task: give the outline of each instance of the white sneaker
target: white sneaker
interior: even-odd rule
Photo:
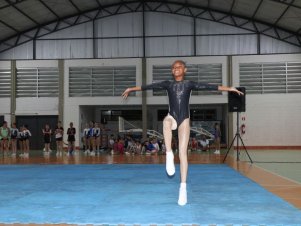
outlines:
[[[220,150],[217,150],[213,153],[219,155],[220,154]]]
[[[92,151],[90,154],[90,156],[95,156],[95,151]]]
[[[187,191],[185,187],[181,188],[183,187],[180,187],[179,192],[179,194],[178,205],[183,206],[187,204]]]
[[[175,168],[174,159],[174,155],[172,151],[168,151],[167,153],[166,151],[166,171],[169,176],[171,176],[175,174]]]
[[[16,153],[12,153],[11,157],[16,157]]]
[[[19,157],[24,157],[24,153],[20,154],[19,153]]]
[[[29,157],[29,153],[24,153],[24,156],[22,157],[28,158]]]

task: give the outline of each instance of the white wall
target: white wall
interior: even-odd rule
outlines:
[[[11,49],[6,51],[2,53],[0,53],[0,59],[32,59],[33,57],[33,41],[31,41],[26,43]]]
[[[243,138],[246,146],[301,146],[301,138],[300,133],[301,129],[301,94],[246,94],[246,112],[241,115],[246,117],[245,123],[246,125],[246,132]],[[233,86],[239,86],[239,63],[256,62],[292,62],[301,61],[301,54],[297,55],[277,55],[255,56],[247,56],[233,57]],[[234,121],[233,128],[236,129],[236,114],[233,114],[233,119]]]

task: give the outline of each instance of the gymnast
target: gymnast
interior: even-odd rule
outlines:
[[[182,206],[186,205],[187,201],[187,197],[186,182],[188,169],[187,150],[190,134],[190,118],[189,101],[192,90],[213,90],[234,92],[240,95],[244,94],[233,87],[220,86],[192,81],[184,80],[185,74],[187,70],[185,61],[180,60],[176,60],[172,65],[171,69],[174,80],[172,81],[164,81],[138,87],[127,88],[122,95],[123,98],[127,98],[130,92],[137,91],[142,91],[152,89],[159,89],[167,91],[169,102],[169,110],[168,114],[163,121],[163,132],[166,148],[166,170],[168,175],[171,176],[175,174],[174,155],[171,148],[172,136],[172,131],[178,128],[179,148],[180,169],[181,181],[179,192],[178,204]]]

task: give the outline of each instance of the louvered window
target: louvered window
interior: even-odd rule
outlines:
[[[11,72],[9,68],[0,68],[0,98],[10,97],[11,93]]]
[[[187,72],[185,76],[185,80],[189,80],[199,82],[212,84],[217,85],[221,85],[222,83],[222,64],[195,64],[191,65],[187,65]],[[154,65],[153,68],[153,82],[155,82],[167,80],[173,80],[173,77],[171,71],[171,66],[169,65]],[[196,90],[192,92],[192,95],[216,95],[221,94],[221,92],[213,91],[196,91]],[[159,96],[166,95],[166,91],[154,90],[153,95],[155,96]]]
[[[255,94],[278,93],[301,93],[301,62],[277,62],[275,63],[242,63],[239,65],[240,69],[240,86],[246,87],[247,93],[250,94]]]
[[[59,77],[59,73],[58,68],[51,67],[49,68],[17,68],[17,97],[58,97]]]
[[[86,97],[109,96],[120,96],[126,88],[131,87],[136,85],[136,66],[118,66],[114,67],[108,66],[109,67],[103,66],[105,67],[73,67],[69,68],[69,97]],[[130,95],[134,95],[133,93]]]

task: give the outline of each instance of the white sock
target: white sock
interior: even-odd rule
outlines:
[[[179,194],[178,205],[179,205],[183,206],[187,204],[187,196],[186,183],[181,183],[180,185]]]
[[[186,189],[186,183],[180,183],[180,188],[185,189]]]
[[[166,154],[166,170],[168,175],[171,176],[175,174],[174,156],[172,151],[167,151]]]

